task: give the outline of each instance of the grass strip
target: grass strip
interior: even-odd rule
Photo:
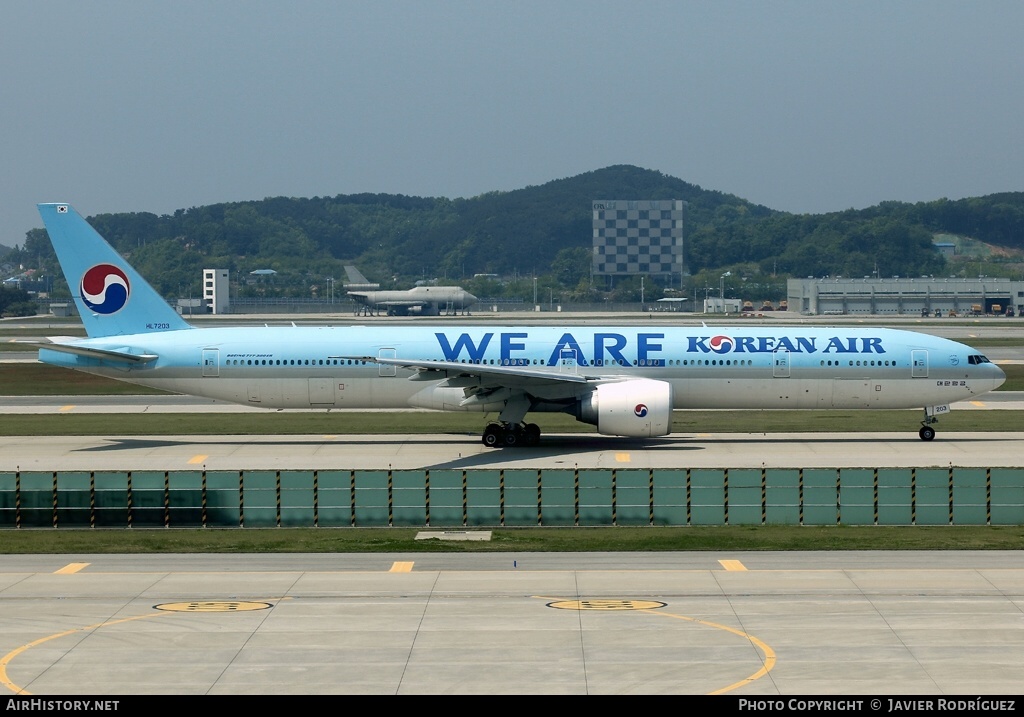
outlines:
[[[270,528],[124,529],[25,529],[0,531],[0,550],[5,553],[40,554],[207,553],[396,553],[709,551],[950,550],[1018,550],[1024,547],[1024,526],[769,526],[493,528],[490,541],[416,540],[423,528]]]

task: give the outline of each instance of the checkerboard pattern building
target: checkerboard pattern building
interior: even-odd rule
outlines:
[[[598,275],[680,275],[684,274],[683,243],[684,200],[596,200],[592,202],[593,218],[593,274]]]

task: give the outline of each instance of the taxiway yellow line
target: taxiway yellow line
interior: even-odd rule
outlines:
[[[55,574],[74,574],[81,571],[89,565],[89,563],[71,563],[56,571]]]

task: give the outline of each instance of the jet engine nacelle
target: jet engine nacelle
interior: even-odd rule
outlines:
[[[672,408],[672,388],[668,382],[649,379],[635,379],[602,384],[579,403],[577,419],[595,426],[600,434],[637,437],[649,437],[666,435],[671,432]]]

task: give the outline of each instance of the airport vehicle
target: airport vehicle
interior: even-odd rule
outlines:
[[[525,422],[528,412],[566,412],[608,436],[653,437],[670,434],[674,409],[924,409],[920,439],[934,439],[934,423],[956,401],[974,399],[1002,385],[1006,375],[979,352],[963,344],[917,332],[890,329],[794,326],[602,326],[475,325],[335,326],[191,327],[69,204],[49,203],[38,206],[83,322],[88,338],[53,337],[39,348],[39,361],[173,392],[274,409],[417,408],[497,414],[483,429],[482,440],[489,447],[535,445],[541,439],[538,425]]]

